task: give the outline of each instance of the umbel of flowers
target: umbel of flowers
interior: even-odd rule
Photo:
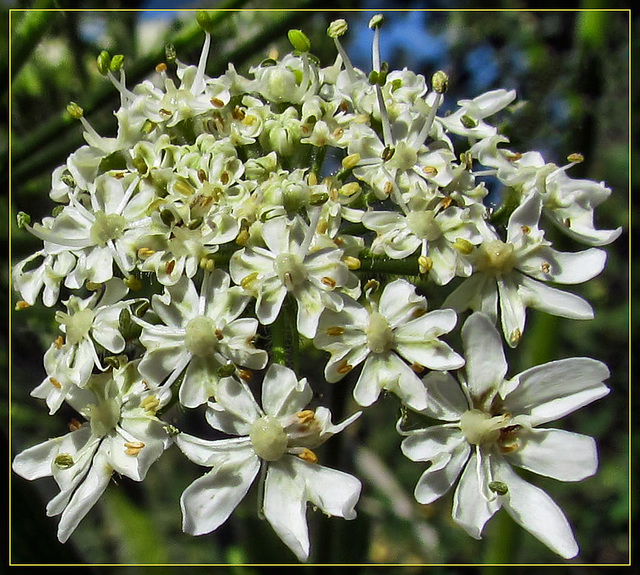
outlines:
[[[611,194],[605,184],[569,178],[568,169],[582,158],[574,154],[565,167],[547,163],[539,153],[510,151],[507,140],[488,120],[515,101],[515,92],[499,89],[459,102],[450,114],[440,113],[450,79],[440,70],[429,80],[406,69],[392,70],[379,54],[381,15],[373,17],[372,70],[367,73],[353,66],[340,41],[348,24],[338,19],[327,28],[337,50],[335,62],[322,68],[302,30],[289,31],[293,52],[281,58],[268,58],[241,76],[231,64],[223,75],[212,79],[205,72],[211,40],[209,17],[197,13],[206,38],[198,66],[186,65],[171,53],[142,84],[127,87],[122,55],[99,54],[98,69],[120,92],[116,137],[100,137],[74,103],[67,110],[82,123],[86,143],[53,172],[50,196],[59,206],[38,224],[21,212],[18,222],[43,241],[41,249],[13,267],[12,280],[22,310],[41,302],[55,311],[60,333],[44,355],[45,379],[31,392],[54,414],[64,402],[77,411],[68,434],[28,448],[14,457],[13,470],[29,480],[52,475],[61,490],[47,505],[47,515],[60,515],[58,538],[64,543],[103,493],[114,473],[139,481],[172,444],[205,471],[181,495],[183,531],[196,535],[210,533],[227,520],[255,482],[259,482],[259,512],[301,562],[310,558],[307,503],[332,516],[353,520],[362,486],[356,476],[323,465],[317,448],[362,417],[385,389],[407,408],[442,423],[408,432],[398,423],[404,455],[427,466],[414,491],[418,503],[428,504],[454,488],[453,520],[478,539],[485,524],[500,507],[562,557],[573,558],[579,549],[565,515],[546,493],[522,479],[513,466],[564,481],[578,481],[597,471],[597,452],[592,438],[543,426],[606,395],[607,366],[591,358],[570,358],[534,367],[509,378],[503,346],[517,347],[525,333],[527,307],[575,320],[593,318],[592,306],[582,298],[555,286],[578,284],[599,275],[606,263],[604,249],[621,231],[595,229],[593,210]],[[321,380],[340,386],[354,380],[353,398],[363,409],[334,424],[330,410],[313,396]],[[189,409],[205,405],[206,422],[224,438],[208,440],[185,433],[163,418],[177,401],[183,418],[193,416]],[[326,352],[325,372],[301,379],[292,360],[301,341]],[[551,225],[588,248],[566,253],[555,250],[544,232]],[[488,174],[505,186],[504,203],[493,211],[484,204]],[[419,277],[440,293],[441,309],[432,309],[414,281]],[[464,348],[456,351],[445,340],[460,326]]]

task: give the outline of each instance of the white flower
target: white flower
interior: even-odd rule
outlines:
[[[114,262],[125,278],[129,275],[135,264],[136,254],[135,243],[139,237],[145,233],[145,227],[150,221],[145,212],[154,198],[151,190],[138,190],[139,177],[118,179],[107,173],[99,177],[89,185],[90,209],[75,197],[70,198],[70,204],[65,206],[59,214],[45,225],[37,224],[27,229],[45,242],[45,252],[60,257],[68,250],[78,259],[75,268],[65,279],[65,285],[73,289],[81,287],[85,280],[97,283],[105,282],[113,277],[113,266]],[[65,260],[63,268],[69,264]]]
[[[212,470],[188,486],[181,498],[184,532],[196,535],[212,532],[225,522],[246,494],[262,467],[264,484],[260,510],[276,532],[302,562],[307,560],[310,546],[306,515],[307,501],[331,515],[352,519],[356,516],[354,507],[359,497],[361,485],[358,479],[346,473],[319,465],[313,449],[349,425],[359,416],[360,411],[338,425],[332,424],[329,410],[320,406],[315,411],[305,408],[314,395],[306,379],[298,380],[294,372],[283,366],[272,364],[265,375],[262,390],[262,409],[258,405],[246,384],[230,377],[221,380],[216,395],[216,403],[209,403],[206,417],[212,427],[235,437],[210,441],[182,433],[175,437],[177,444],[189,459]]]
[[[460,368],[465,361],[438,337],[449,332],[455,327],[457,316],[453,310],[445,309],[426,312],[427,306],[426,299],[416,294],[414,286],[405,280],[399,279],[386,285],[377,304],[371,301],[371,311],[347,297],[341,312],[326,311],[322,316],[314,345],[330,353],[331,357],[325,369],[325,376],[328,382],[337,382],[364,360],[364,365],[354,389],[354,397],[361,406],[368,406],[374,403],[383,389],[393,392],[406,404],[417,410],[424,409],[428,402],[427,391],[415,372],[426,369],[445,370]]]
[[[358,282],[342,260],[343,252],[336,247],[326,247],[315,250],[310,249],[316,231],[317,219],[309,226],[299,216],[290,221],[284,215],[266,221],[262,227],[262,237],[268,249],[257,246],[245,248],[233,254],[229,266],[232,279],[256,298],[256,315],[261,323],[267,325],[275,322],[287,293],[295,298],[298,304],[297,327],[300,334],[308,338],[314,338],[321,313],[326,308],[338,311],[342,306],[342,298],[337,290],[343,287],[351,287]]]
[[[55,368],[49,376],[63,382],[68,379],[72,384],[83,387],[94,367],[103,370],[96,346],[98,344],[112,353],[121,353],[125,347],[125,340],[119,329],[119,320],[121,311],[133,302],[121,299],[128,293],[128,288],[120,278],[112,278],[90,297],[84,300],[72,295],[65,303],[68,312],[57,311],[55,316],[64,335],[64,342],[57,341],[53,343],[47,354],[52,354],[51,361],[47,358],[44,362],[49,364],[49,370]],[[55,402],[47,394],[49,404],[52,409]],[[42,387],[40,386],[37,397],[42,397]],[[53,388],[50,393],[58,394]]]
[[[64,543],[103,493],[115,472],[141,482],[152,463],[158,459],[171,442],[163,424],[156,416],[156,412],[169,401],[171,394],[167,389],[161,393],[147,390],[135,369],[135,362],[131,362],[115,372],[94,375],[84,389],[73,387],[66,398],[67,402],[89,422],[82,424],[74,420],[72,431],[64,436],[51,439],[27,449],[16,456],[13,462],[13,470],[21,476],[30,480],[53,475],[61,491],[47,504],[47,516],[61,515],[58,530],[58,539]]]
[[[609,370],[601,362],[587,358],[574,358],[555,361],[531,368],[507,380],[507,365],[499,334],[489,317],[475,312],[464,324],[462,331],[466,363],[464,376],[460,374],[460,387],[449,373],[430,373],[424,378],[430,394],[430,403],[423,413],[446,423],[408,432],[402,444],[402,452],[412,460],[431,462],[415,487],[415,496],[420,503],[429,504],[443,495],[458,481],[454,496],[452,518],[472,536],[479,539],[485,524],[501,506],[514,520],[561,556],[571,558],[578,554],[578,547],[567,519],[555,502],[543,491],[525,481],[511,469],[511,465],[563,481],[579,481],[595,473],[598,459],[595,442],[590,437],[557,429],[537,428],[542,424],[558,419],[606,395],[610,391],[602,381],[609,377]]]
[[[48,254],[43,250],[39,250],[14,266],[12,270],[12,286],[29,305],[34,305],[40,293],[42,292],[42,301],[46,307],[53,307],[59,299],[60,285],[74,268],[76,264],[76,257],[69,252],[62,252],[57,255]],[[37,258],[42,258],[42,262],[38,267],[31,269],[25,269]]]
[[[249,301],[240,287],[229,287],[229,277],[222,269],[205,273],[199,295],[192,280],[183,276],[175,285],[166,287],[163,296],[153,295],[151,307],[162,323],[155,324],[139,319],[134,319],[142,328],[140,342],[147,348],[140,364],[140,371],[149,383],[169,387],[186,369],[179,393],[180,402],[187,407],[195,407],[206,402],[215,392],[220,373],[230,368],[232,372],[239,366],[262,370],[267,361],[267,352],[255,348],[252,342],[258,326],[257,319],[239,317]]]
[[[418,207],[409,210],[404,214],[394,211],[372,211],[365,213],[362,219],[362,224],[378,233],[371,246],[373,253],[380,254],[384,253],[393,259],[403,259],[412,254],[419,248],[422,257],[430,260],[429,276],[439,285],[447,284],[455,275],[470,276],[473,268],[467,258],[463,258],[457,246],[462,239],[465,245],[480,243],[482,239],[476,222],[483,220],[485,209],[479,204],[475,204],[466,209],[451,205],[443,209],[444,203],[440,202],[433,208]]]
[[[533,194],[525,198],[509,219],[506,242],[502,241],[485,226],[485,240],[475,251],[475,273],[454,290],[443,303],[459,312],[470,308],[475,311],[481,311],[497,321],[499,300],[501,322],[505,338],[511,347],[517,346],[524,331],[527,307],[532,307],[551,314],[572,319],[590,319],[594,316],[590,304],[579,296],[548,286],[545,282],[555,282],[565,284],[578,284],[597,276],[605,267],[606,251],[592,248],[578,252],[560,252],[552,249],[538,226],[542,205],[539,195]]]

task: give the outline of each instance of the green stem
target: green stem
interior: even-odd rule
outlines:
[[[392,259],[385,256],[379,256],[367,251],[359,253],[359,258],[361,262],[361,266],[358,271],[396,275],[411,276],[415,276],[419,275],[418,256],[411,256],[401,260],[397,259]]]
[[[518,531],[512,520],[504,510],[494,516],[490,525],[491,530],[486,539],[485,553],[483,561],[486,565],[481,569],[482,575],[500,575],[503,571],[501,565],[508,564],[513,562],[513,552],[515,548]]]

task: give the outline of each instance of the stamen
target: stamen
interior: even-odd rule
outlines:
[[[310,463],[314,463],[314,464],[318,462],[318,458],[314,452],[307,448],[302,448],[301,452],[297,454],[298,457]]]
[[[314,420],[315,418],[315,412],[312,410],[303,410],[303,411],[296,413],[296,417],[299,419],[301,424],[307,424]]]
[[[125,442],[124,445],[127,449],[125,449],[125,454],[135,456],[137,456],[141,450],[145,447],[145,443],[138,441],[132,441],[128,442]]]

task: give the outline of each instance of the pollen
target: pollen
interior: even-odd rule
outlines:
[[[549,262],[543,262],[541,265],[541,269],[543,273],[548,274],[549,274],[551,270],[551,266]]]
[[[201,183],[205,182],[207,179],[207,175],[205,171],[206,170],[200,169],[197,172],[197,174],[198,178]]]
[[[251,381],[253,377],[253,372],[247,369],[238,369],[238,377],[244,381]]]
[[[301,452],[298,455],[299,458],[310,463],[314,463],[314,464],[318,462],[318,458],[316,454],[314,452],[307,448],[303,448]]]
[[[383,192],[388,196],[389,194],[390,196],[393,191],[393,184],[391,181],[387,181],[384,186],[383,188]]]
[[[214,97],[210,99],[211,104],[215,107],[217,108],[221,108],[225,105],[223,101],[218,98]]]
[[[426,175],[430,177],[436,176],[438,173],[438,169],[433,166],[424,166],[422,172]]]
[[[163,62],[160,62],[155,68],[156,72],[161,73],[163,73],[167,71],[167,64]]]
[[[338,374],[343,375],[344,375],[350,372],[353,368],[353,366],[349,364],[346,360],[342,360],[344,361],[338,366],[337,370],[336,370]]]
[[[149,257],[155,253],[155,251],[149,248],[144,247],[139,249],[137,253],[139,258],[143,259]]]
[[[327,327],[326,334],[333,337],[343,335],[345,332],[345,328],[340,326],[333,326],[328,328]]]
[[[58,336],[54,342],[55,345],[57,350],[61,349],[65,342],[64,343],[64,339],[62,336]]]
[[[337,284],[335,280],[332,278],[327,276],[323,276],[325,277],[322,277],[321,281],[323,284],[331,289],[335,288]]]
[[[522,225],[521,228],[522,233],[526,235],[530,234],[531,233],[531,229],[530,227],[526,225]]]
[[[145,443],[138,441],[132,441],[130,442],[125,442],[124,445],[126,447],[125,454],[135,456],[137,456],[141,450],[145,447]]]
[[[166,263],[165,270],[166,274],[170,275],[174,270],[176,263],[175,259],[170,261]]]
[[[75,418],[74,418],[68,423],[68,427],[71,432],[76,431],[83,427],[81,422],[80,422]]]
[[[16,311],[20,311],[28,308],[32,306],[26,302],[27,301],[21,300],[17,302],[15,308]]]
[[[140,403],[140,407],[142,407],[145,412],[151,415],[155,415],[160,405],[160,400],[155,395],[151,395],[144,398]]]
[[[258,277],[258,272],[252,272],[246,276],[241,280],[240,284],[243,289],[249,289],[251,285]]]
[[[312,410],[303,410],[303,411],[296,413],[296,416],[302,424],[308,424],[315,419],[315,412]]]
[[[431,270],[433,266],[433,261],[431,257],[425,256],[419,256],[418,260],[419,270],[420,274],[426,274]]]
[[[61,383],[55,378],[54,377],[50,377],[49,380],[52,385],[57,389],[61,389],[62,387]]]
[[[361,260],[355,257],[351,256],[346,256],[343,261],[347,266],[349,270],[356,270],[360,269],[361,265]]]
[[[415,362],[411,364],[411,368],[415,373],[420,374],[424,372],[425,368],[424,366],[416,362]]]
[[[342,161],[342,167],[345,169],[352,169],[357,166],[361,159],[360,153],[354,153],[345,157]]]

